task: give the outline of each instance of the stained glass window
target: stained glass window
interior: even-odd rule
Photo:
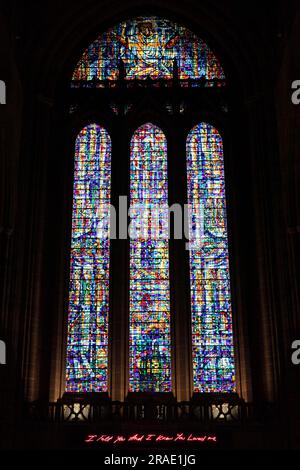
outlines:
[[[107,391],[108,331],[109,287],[109,217],[105,216],[110,199],[111,141],[107,131],[95,124],[90,124],[81,131],[76,139],[75,150],[75,164],[73,198],[72,232],[71,251],[70,282],[68,325],[66,392],[102,392]]]
[[[172,78],[174,61],[176,60],[178,68],[178,75],[180,79],[197,79],[203,76],[208,80],[225,78],[223,70],[218,60],[206,43],[186,28],[165,19],[153,16],[140,17],[122,22],[103,33],[85,50],[73,73],[73,86],[76,86],[76,81],[81,80],[88,81],[90,86],[96,86],[95,80],[113,80],[118,78],[119,62],[123,60],[125,71],[125,79],[145,79],[149,77],[153,79],[163,78],[168,79]]]
[[[227,232],[222,138],[216,129],[209,124],[201,123],[190,132],[187,141],[188,200],[190,207],[190,272],[191,294],[192,326],[193,362],[194,392],[235,392],[235,374],[232,323]]]
[[[131,227],[130,254],[130,334],[129,367],[129,387],[131,392],[171,392],[171,353],[170,320],[169,267],[169,258],[165,211],[168,200],[167,169],[167,142],[162,130],[149,123],[140,127],[134,134],[131,141],[130,180]]]

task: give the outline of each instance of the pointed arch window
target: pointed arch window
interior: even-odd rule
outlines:
[[[149,392],[171,392],[171,346],[170,313],[169,260],[169,255],[165,211],[168,201],[167,162],[167,144],[165,136],[162,131],[150,122],[138,128],[131,139],[130,164],[130,196],[132,224],[132,229],[130,245],[130,306],[129,387],[130,391]]]
[[[66,392],[106,392],[108,388],[108,326],[109,304],[109,240],[108,236],[109,218],[105,218],[104,224],[101,218],[110,202],[111,148],[111,141],[108,131],[96,124],[90,124],[83,128],[77,137],[75,145],[75,162],[73,196],[72,231],[68,326]]]
[[[187,138],[187,158],[188,202],[190,206],[190,274],[191,296],[193,364],[193,383],[195,392],[235,392],[235,375],[232,326],[230,284],[225,189],[222,137],[212,125],[201,123],[192,129]]]

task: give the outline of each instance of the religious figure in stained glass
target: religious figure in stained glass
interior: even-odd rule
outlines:
[[[137,77],[141,79],[146,77],[159,78],[169,76],[172,69],[172,64],[166,58],[164,53],[165,49],[171,49],[179,39],[179,35],[167,40],[164,35],[159,33],[152,20],[137,23],[136,34],[126,35],[126,27],[124,29],[121,37],[117,37],[124,48],[121,52],[121,57],[126,65],[129,62],[129,66],[127,70],[126,77],[128,79]],[[131,62],[126,60],[132,58]]]

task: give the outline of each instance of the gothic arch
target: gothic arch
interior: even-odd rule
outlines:
[[[35,162],[40,154],[42,157],[33,174],[33,179],[38,181],[41,176],[47,185],[48,190],[45,200],[39,200],[39,187],[36,193],[32,194],[27,209],[31,206],[38,208],[36,214],[32,214],[34,225],[38,227],[37,233],[44,233],[45,237],[40,243],[47,253],[52,253],[44,247],[51,247],[51,238],[44,221],[38,218],[38,214],[49,210],[55,221],[66,219],[70,205],[70,199],[60,208],[59,217],[51,206],[54,190],[51,186],[50,175],[54,173],[54,165],[61,169],[65,179],[64,183],[60,182],[53,200],[58,203],[64,191],[71,194],[71,181],[68,173],[71,167],[71,150],[65,140],[68,119],[66,106],[65,95],[69,73],[78,56],[78,46],[86,44],[86,38],[94,31],[99,30],[100,6],[89,9],[82,9],[80,20],[77,12],[67,12],[42,51],[38,54],[32,68],[24,72],[28,85],[28,96],[38,82],[41,92],[35,104],[36,115],[40,117],[39,122],[28,120],[25,135],[36,135],[32,151]],[[212,6],[195,6],[201,20],[195,21],[192,13],[171,5],[161,8],[161,2],[156,2],[151,8],[157,8],[159,14],[165,11],[172,17],[177,18],[196,32],[202,29],[212,40],[208,42],[218,53],[225,65],[225,70],[230,82],[229,100],[234,105],[230,111],[227,125],[228,133],[237,136],[235,141],[229,141],[226,166],[229,170],[229,200],[234,201],[239,189],[250,214],[254,204],[257,215],[265,210],[257,201],[253,202],[253,194],[243,189],[251,186],[249,174],[244,184],[236,173],[238,168],[241,174],[250,168],[249,173],[253,181],[260,172],[257,160],[259,154],[265,154],[264,144],[262,138],[263,116],[260,123],[256,122],[257,110],[260,106],[261,92],[265,83],[266,77],[263,54],[259,55],[256,62],[252,61],[261,38],[256,37],[252,44],[241,44],[239,40],[240,25],[232,23],[232,19],[227,25],[224,11],[212,18]],[[260,270],[259,281],[251,279],[253,291],[260,285],[261,300],[247,306],[243,291],[238,293],[236,301],[238,311],[244,311],[240,336],[242,345],[240,351],[241,396],[251,399],[252,391],[249,362],[249,349],[246,338],[246,333],[250,319],[252,309],[261,310],[263,314],[261,318],[261,335],[268,351],[276,349],[267,338],[271,338],[273,327],[269,320],[269,294],[262,286],[266,271],[261,261],[264,254],[262,239],[267,227],[256,226],[259,242],[259,256],[252,260],[250,272],[255,272],[257,262]],[[53,351],[59,350],[55,339],[44,350],[44,359],[37,359],[37,352],[42,339],[36,331],[32,343],[34,360],[28,365],[26,358],[24,363],[30,370],[25,380],[30,384],[28,397],[47,396],[49,390],[46,370],[42,370],[38,379],[35,364],[44,360],[51,370],[50,398],[57,398],[61,393],[60,379],[55,371],[59,365],[59,353],[49,354],[49,348]],[[58,242],[51,267],[46,254],[41,255],[31,267],[29,275],[22,280],[24,286],[35,282],[36,274],[43,273],[43,280],[53,279],[53,272],[59,270],[59,278],[62,283],[67,269],[63,256],[67,246],[63,229],[60,233],[58,224],[56,228],[50,228]],[[61,318],[51,319],[51,311],[61,312],[65,306],[61,287],[55,283],[52,292],[57,299],[56,304],[50,309],[46,302],[49,295],[45,290],[45,286],[35,285],[37,294],[35,301],[29,299],[30,304],[29,308],[39,331],[46,322],[55,332],[60,322]],[[240,259],[239,254],[245,247],[238,234],[239,219],[238,215],[242,215],[243,224],[248,222],[240,204],[229,210],[229,219],[233,221],[232,231],[234,259]],[[101,8],[101,31],[121,16],[129,16],[131,11],[136,7],[136,2],[132,2],[131,7],[117,6],[110,3],[104,16]],[[258,384],[254,394],[272,397],[275,389],[275,380],[271,371],[266,378],[259,379],[264,383],[263,391]],[[257,149],[242,145],[245,139],[249,140],[253,128],[258,135]],[[247,256],[242,255],[241,275],[247,280]],[[270,372],[272,368],[270,354],[266,354],[264,363]],[[256,236],[249,232],[245,234],[253,244]],[[29,155],[29,140],[25,138],[25,153]],[[240,124],[244,121],[251,123],[248,131]],[[243,148],[244,160],[237,162],[241,148]],[[68,155],[68,165],[62,166],[64,155]],[[268,103],[263,102],[265,118],[266,116]],[[55,139],[58,146],[57,155],[54,155]],[[46,310],[46,321],[39,312]],[[263,189],[263,179],[259,176],[259,184]],[[50,149],[48,143],[52,135],[52,143]],[[242,49],[248,50],[248,54],[241,53]],[[44,258],[48,260],[44,269]],[[265,367],[261,366],[261,376]],[[268,148],[268,154],[273,153]]]

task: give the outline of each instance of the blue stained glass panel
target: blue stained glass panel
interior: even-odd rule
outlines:
[[[110,202],[111,142],[110,138],[106,130],[95,124],[89,124],[79,133],[75,145],[75,164],[74,177],[70,279],[67,352],[66,365],[66,392],[107,392],[107,387],[109,290],[109,218],[103,216]]]
[[[168,241],[165,230],[167,226],[163,228],[165,211],[160,209],[167,204],[168,197],[167,184],[167,144],[163,131],[149,123],[142,126],[135,132],[131,141],[130,190],[131,204],[134,208],[136,226],[143,225],[145,232],[136,232],[132,237],[130,243],[130,338],[129,361],[129,390],[133,392],[171,392],[171,343],[170,320],[169,265]],[[157,215],[156,222],[159,230],[153,230],[153,213]],[[148,209],[152,209],[152,218],[144,215]]]
[[[190,212],[190,273],[191,295],[194,392],[236,392],[235,373],[230,286],[227,227],[222,138],[216,129],[208,124],[202,123],[193,128],[187,139],[187,158],[188,200]]]

